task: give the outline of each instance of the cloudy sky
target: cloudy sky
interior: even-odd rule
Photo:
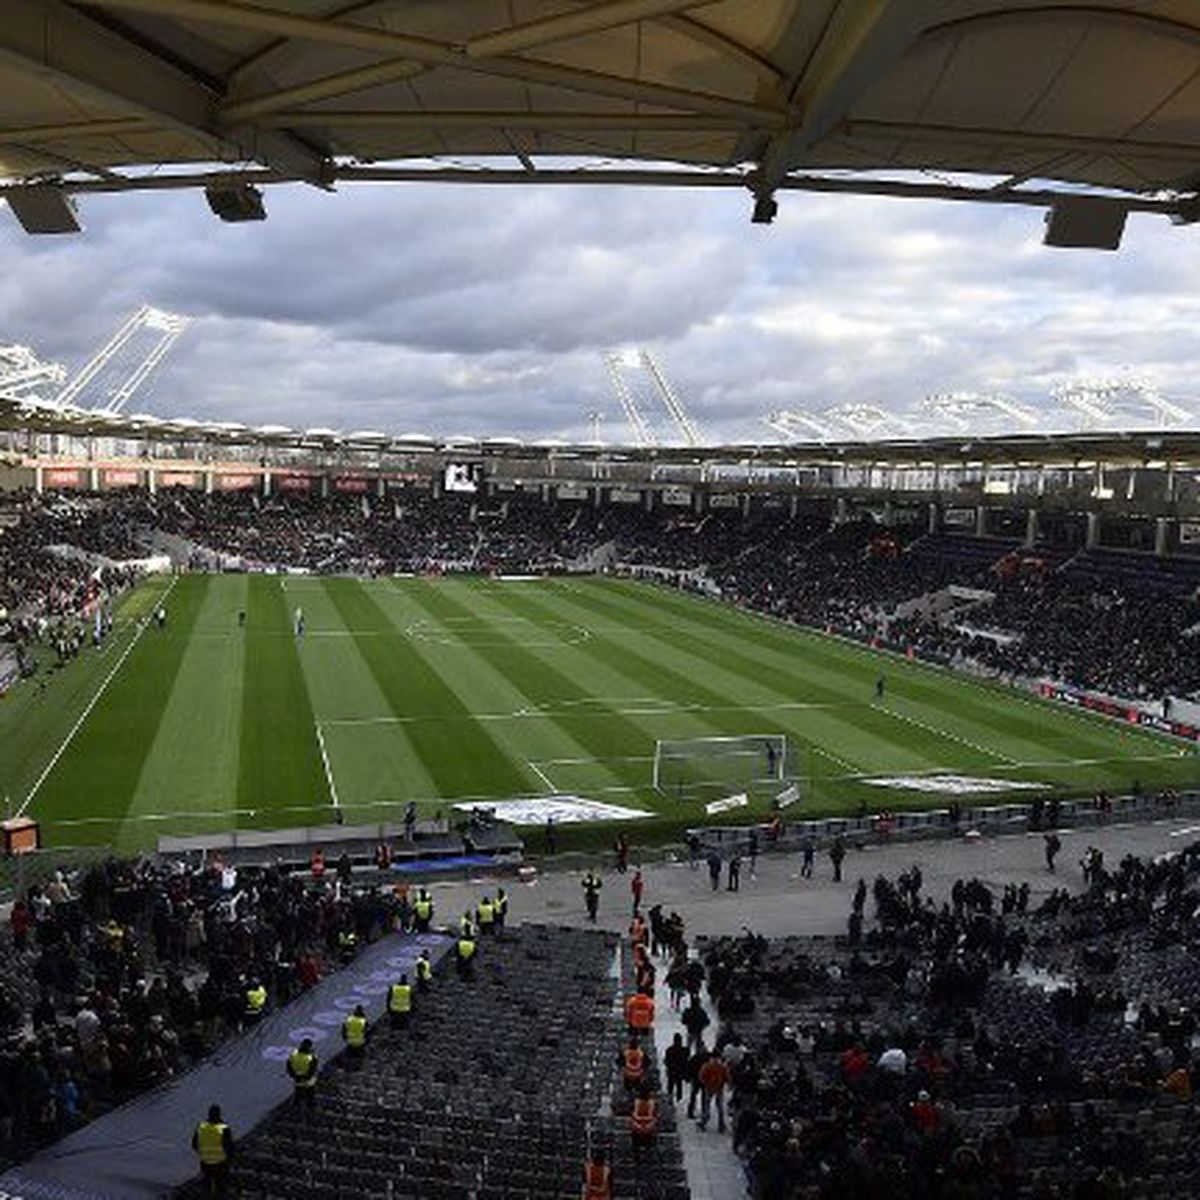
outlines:
[[[1040,211],[902,201],[785,195],[772,227],[751,226],[746,196],[732,192],[347,185],[334,196],[298,187],[268,192],[268,222],[229,227],[211,217],[200,194],[84,198],[81,237],[29,239],[6,214],[0,221],[0,341],[23,342],[76,368],[144,301],[194,318],[170,363],[133,407],[167,415],[351,429],[555,437],[584,437],[590,411],[604,412],[606,439],[627,438],[599,356],[604,349],[644,346],[655,352],[706,435],[731,439],[770,437],[762,416],[776,407],[817,410],[849,399],[912,410],[927,393],[951,390],[1002,391],[1043,408],[1051,385],[1078,374],[1142,375],[1182,403],[1199,396],[1200,231],[1172,228],[1162,217],[1132,216],[1119,254],[1044,249]]]

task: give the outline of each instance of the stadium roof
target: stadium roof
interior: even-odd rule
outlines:
[[[415,432],[340,431],[329,428],[294,429],[280,425],[247,426],[239,423],[111,412],[0,394],[0,430],[65,435],[77,438],[110,438],[169,443],[192,443],[209,447],[247,446],[303,451],[433,454],[451,457],[577,458],[656,463],[743,463],[757,465],[835,464],[848,465],[921,465],[957,463],[1055,465],[1089,462],[1132,464],[1167,462],[1179,467],[1200,467],[1200,432],[1185,430],[1120,430],[1071,433],[1028,433],[989,437],[951,436],[834,442],[744,443],[695,446],[657,446],[529,441],[506,437],[437,437]]]
[[[770,220],[773,192],[793,188],[975,199],[1056,206],[1063,191],[1098,190],[1119,202],[1092,200],[1110,215],[1138,208],[1195,220],[1200,210],[1200,7],[1192,0],[1055,4],[1010,0],[380,0],[11,0],[0,22],[0,175],[17,216],[34,232],[72,227],[62,193],[223,184],[227,193],[209,200],[229,220],[259,216],[245,184],[301,180],[324,188],[351,179],[662,183],[746,187],[756,196],[755,220]],[[913,171],[986,175],[987,182],[912,177]]]

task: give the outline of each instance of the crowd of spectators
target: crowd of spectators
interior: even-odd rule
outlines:
[[[759,501],[750,512],[717,508],[701,515],[686,507],[543,501],[526,492],[468,495],[408,488],[385,495],[228,492],[209,494],[174,488],[152,495],[134,488],[100,497],[20,499],[17,522],[0,534],[0,605],[26,621],[78,612],[101,587],[123,584],[123,578],[97,578],[96,568],[48,549],[66,543],[119,561],[136,553],[158,531],[187,540],[195,567],[276,568],[365,575],[459,570],[518,573],[617,567],[674,579],[682,586],[702,587],[735,603],[776,616],[882,643],[946,663],[969,664],[998,674],[1045,678],[1124,697],[1189,696],[1200,692],[1200,656],[1180,652],[1200,628],[1195,570],[1173,573],[1150,556],[1024,554],[1014,540],[928,533],[916,525],[883,526],[868,514],[832,525],[829,506]],[[953,612],[914,609],[912,602],[954,585],[992,595]]]
[[[703,957],[721,1028],[716,1043],[738,1046],[732,1073],[734,1142],[760,1200],[876,1196],[1001,1200],[1019,1196],[1064,1200],[1197,1194],[1200,1162],[1188,1130],[1194,1125],[1195,948],[1195,915],[1200,909],[1200,853],[1194,848],[1166,859],[1146,862],[1128,855],[1112,868],[1089,849],[1085,894],[1053,891],[1035,907],[1026,888],[994,889],[977,879],[959,880],[943,904],[925,895],[919,868],[857,888],[844,940],[721,938],[706,944]]]
[[[0,980],[0,1161],[17,1159],[196,1063],[225,1039],[311,986],[392,925],[398,902],[391,890],[349,886],[332,875],[319,881],[266,868],[185,867],[181,862],[113,861],[54,875],[45,885],[32,886],[15,901],[0,946],[5,965]]]
[[[7,499],[3,509],[4,524],[0,526],[0,608],[14,637],[28,638],[43,633],[48,625],[72,621],[101,595],[127,586],[135,573],[116,564],[137,558],[136,524],[122,508],[94,497],[73,499],[39,497],[26,493],[15,493]],[[98,555],[115,562],[103,565],[87,555]]]

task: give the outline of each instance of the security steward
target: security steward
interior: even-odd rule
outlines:
[[[198,1157],[205,1194],[211,1197],[223,1198],[229,1195],[230,1161],[234,1152],[234,1142],[230,1128],[223,1120],[220,1106],[215,1104],[209,1107],[207,1118],[199,1123],[194,1131],[191,1144]]]
[[[359,1003],[343,1023],[342,1035],[347,1051],[347,1065],[352,1069],[360,1068],[364,1059],[367,1041],[370,1033],[369,1023],[362,1005]]]
[[[508,899],[506,891],[503,887],[498,887],[496,895],[495,903],[496,925],[497,931],[502,930],[505,926],[508,908]]]
[[[429,931],[434,911],[433,901],[426,889],[422,887],[419,892],[413,904],[415,931],[419,933],[424,933]]]
[[[459,928],[461,936],[474,937],[475,927],[473,917],[470,911],[466,911],[463,915],[460,921]]]
[[[249,1027],[257,1024],[264,1015],[268,998],[267,990],[256,977],[250,983],[245,993],[244,1024]]]
[[[356,955],[358,948],[358,938],[356,932],[350,928],[343,928],[338,934],[337,940],[340,960],[343,964],[349,963]]]
[[[389,989],[388,998],[388,1008],[390,1023],[393,1029],[404,1028],[408,1024],[412,1010],[413,990],[408,981],[406,974],[402,974],[399,981],[392,984]]]
[[[637,1037],[631,1037],[627,1046],[623,1049],[618,1057],[618,1063],[621,1067],[624,1084],[627,1091],[633,1092],[638,1089],[645,1078],[647,1067],[647,1057]]]
[[[597,915],[600,891],[603,885],[601,879],[590,869],[586,874],[581,885],[584,891],[586,908],[589,920],[594,923],[597,919]]]
[[[625,1007],[626,1020],[631,1036],[640,1036],[649,1033],[652,1029],[655,1016],[655,1003],[652,997],[642,992],[636,992],[627,999]]]
[[[635,1151],[652,1147],[656,1137],[658,1125],[658,1110],[657,1101],[647,1083],[643,1082],[632,1108],[629,1120],[632,1141]]]
[[[583,1200],[613,1200],[611,1168],[602,1150],[592,1150],[585,1166],[584,1177]]]
[[[484,896],[478,905],[476,914],[479,931],[482,936],[491,935],[495,929],[495,907],[490,897]]]
[[[477,947],[473,936],[469,931],[461,934],[456,944],[456,964],[458,972],[460,978],[469,979],[473,977],[473,968]]]
[[[422,949],[417,957],[415,968],[418,991],[424,992],[428,990],[432,982],[433,976],[433,967],[427,951]]]
[[[294,1085],[293,1096],[296,1104],[311,1110],[314,1104],[319,1067],[318,1059],[313,1050],[312,1039],[304,1038],[298,1048],[291,1053],[287,1061],[286,1070]]]

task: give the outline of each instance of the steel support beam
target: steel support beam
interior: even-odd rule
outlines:
[[[712,0],[610,0],[606,3],[596,3],[579,10],[525,23],[470,39],[465,46],[465,52],[471,59],[516,53],[547,44],[614,28],[703,6]]]
[[[1095,155],[1113,155],[1145,161],[1152,160],[1176,161],[1182,158],[1200,161],[1200,145],[1172,142],[1062,134],[1047,132],[1031,133],[982,127],[959,127],[940,124],[926,124],[869,120],[850,120],[841,129],[847,138],[872,137],[893,138],[935,146],[977,146],[985,149],[1001,146],[1006,150],[1027,151],[1033,153],[1075,153]]]
[[[20,4],[7,6],[0,28],[0,60],[54,81],[108,108],[119,108],[155,126],[188,135],[214,159],[253,159],[290,171],[296,178],[317,180],[323,167],[321,157],[274,131],[240,137],[219,132],[215,120],[216,96],[194,78],[55,0],[21,0]]]
[[[431,67],[447,67],[612,98],[713,115],[743,116],[751,120],[774,119],[780,111],[772,106],[528,59],[501,57],[474,59],[447,43],[344,22],[297,15],[266,6],[226,0],[105,0],[106,7],[154,13],[180,19],[203,21],[284,37],[377,52],[397,61],[409,60]],[[245,108],[231,107],[225,119],[244,119]],[[267,101],[267,95],[250,99]],[[290,100],[280,107],[292,107]]]
[[[729,131],[737,132],[750,128],[778,128],[782,123],[782,117],[770,126],[752,126],[744,120],[684,114],[654,114],[631,112],[566,112],[544,113],[533,111],[363,111],[323,110],[275,112],[261,120],[264,125],[288,127],[311,127],[332,130],[378,130],[398,132],[495,129],[526,130],[536,132],[672,132],[701,133]]]
[[[772,138],[763,154],[755,185],[757,193],[769,195],[807,150],[848,117],[855,103],[908,49],[930,19],[932,6],[912,0],[842,0],[830,25],[805,70],[795,82],[788,99],[790,111],[796,114],[794,127]]]
[[[332,182],[380,182],[476,185],[529,184],[592,186],[643,186],[696,188],[747,188],[753,176],[740,170],[630,169],[540,169],[533,177],[527,171],[496,168],[389,167],[334,165],[328,173]],[[778,189],[786,191],[950,201],[1047,208],[1076,193],[1047,189],[1001,192],[958,185],[822,175],[792,175],[781,181]],[[75,194],[178,190],[201,187],[215,183],[243,182],[259,186],[298,181],[296,176],[274,170],[223,171],[125,176],[115,180],[64,179],[62,190]],[[1119,202],[1127,211],[1175,217],[1199,201],[1194,194],[1155,199],[1141,195],[1104,193],[1106,198]],[[0,197],[16,188],[0,186]]]

